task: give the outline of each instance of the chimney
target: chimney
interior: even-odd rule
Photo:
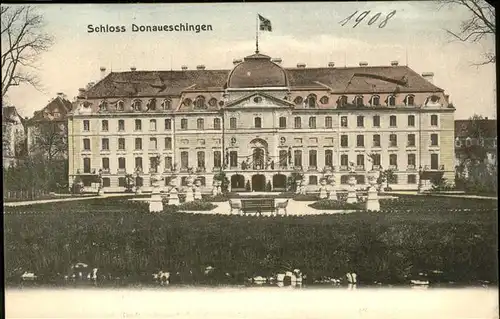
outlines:
[[[189,68],[185,65],[182,65],[181,68],[181,70],[185,71],[186,70]]]
[[[131,66],[133,67],[130,67],[131,72],[132,71],[136,71],[136,67],[135,66]]]
[[[306,64],[304,63],[298,63],[297,66],[297,68],[305,68],[306,66]]]
[[[242,59],[233,59],[233,65],[236,65],[242,62]]]
[[[282,63],[282,59],[280,58],[273,58],[271,61],[277,64],[281,64]]]
[[[65,97],[64,93],[60,92],[58,92],[57,95],[57,97],[60,97],[62,99],[66,98]]]
[[[433,79],[434,73],[432,72],[424,72],[423,74],[422,72],[422,77],[426,80],[431,83],[433,83]]]
[[[361,62],[359,62],[359,66],[361,67],[365,67],[368,66],[368,63],[363,61]]]
[[[85,98],[85,92],[86,92],[85,88],[79,88],[78,92],[79,90],[79,92],[77,96],[77,99],[80,99]]]
[[[106,68],[104,67],[100,67],[100,78],[101,80],[105,77],[106,73]]]
[[[391,66],[398,66],[399,64],[399,62],[397,61],[391,61]]]
[[[204,70],[205,69],[205,65],[197,65],[196,69],[197,67],[197,70]]]
[[[328,65],[328,67],[333,68],[335,67],[335,63],[333,62],[329,62]]]

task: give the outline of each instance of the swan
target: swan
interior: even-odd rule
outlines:
[[[21,276],[21,279],[24,280],[34,280],[38,277],[32,272],[26,272],[28,271],[24,272]]]
[[[351,284],[356,284],[357,282],[357,274],[355,273],[347,273],[346,275],[348,283]]]
[[[268,280],[265,280],[267,279],[261,276],[257,276],[252,279],[254,283],[259,284],[267,283],[265,282]]]

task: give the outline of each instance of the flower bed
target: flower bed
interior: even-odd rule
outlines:
[[[205,195],[203,196],[203,200],[209,202],[224,202],[229,201],[230,198],[234,198],[238,197],[237,194],[232,196],[231,196],[226,193],[227,194],[219,194],[214,196],[212,195]]]
[[[319,197],[320,196],[313,194],[297,194],[293,196],[293,200],[296,201],[317,201]]]
[[[201,200],[196,200],[198,201],[186,202],[178,206],[178,210],[181,211],[208,211],[212,210],[218,206],[209,202]]]
[[[309,207],[320,210],[364,210],[364,205],[360,203],[351,204],[346,202],[337,200],[323,199],[324,200],[320,200],[308,205]]]

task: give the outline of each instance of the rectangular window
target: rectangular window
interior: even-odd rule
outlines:
[[[412,147],[416,146],[415,145],[415,134],[408,134],[408,142],[407,146]]]
[[[332,118],[331,116],[326,116],[325,119],[325,128],[327,128],[328,129],[333,127],[333,123]]]
[[[279,128],[286,128],[287,120],[286,122],[286,117],[280,117],[279,120]]]
[[[374,117],[373,115],[373,127],[380,127],[380,117],[379,115],[375,115]]]
[[[438,134],[431,134],[431,146],[438,146],[439,144],[438,138]]]
[[[166,158],[165,156],[165,164],[164,168],[167,172],[168,171],[172,170],[173,166],[173,161],[171,156],[167,156]]]
[[[348,147],[348,135],[341,135],[341,147]]]
[[[165,150],[172,150],[172,138],[170,137],[166,137],[165,140],[165,146],[164,144]]]
[[[397,167],[397,155],[395,154],[390,154],[389,159],[389,164],[390,166],[394,166]]]
[[[391,115],[393,116],[390,116],[390,127],[396,127],[397,125],[397,119],[395,115]]]
[[[119,138],[118,141],[118,150],[125,150],[125,138]]]
[[[408,175],[407,179],[407,183],[410,184],[415,184],[417,183],[417,179],[415,174],[411,174],[409,175]]]
[[[142,157],[136,157],[135,160],[135,169],[138,171],[142,171],[143,169],[143,164]]]
[[[262,119],[260,117],[256,117],[255,119],[254,117],[254,127],[257,128],[262,128]]]
[[[379,134],[374,134],[373,137],[373,147],[380,147],[381,145],[381,139]]]
[[[410,127],[414,127],[415,125],[415,116],[413,115],[408,115],[408,126]]]
[[[294,153],[294,166],[297,167],[301,167],[302,165],[302,151],[300,150],[295,150]]]
[[[197,154],[197,167],[203,169],[205,168],[205,152],[203,151],[198,151]]]
[[[105,157],[103,158],[102,159],[102,169],[105,170],[109,170],[109,158]]]
[[[197,121],[197,130],[204,130],[204,119],[200,118],[198,118]]]
[[[341,127],[348,127],[348,120],[347,116],[342,116],[341,119]]]
[[[83,172],[86,173],[90,173],[91,171],[91,159],[89,158],[84,158],[83,161],[83,165],[84,167]]]
[[[364,147],[364,135],[357,135],[357,147]]]
[[[316,168],[317,166],[317,151],[315,150],[309,150],[309,167],[313,167]]]
[[[181,130],[187,130],[188,128],[188,120],[186,119],[181,119]]]
[[[124,131],[125,129],[125,124],[124,120],[118,120],[118,131]]]
[[[142,121],[140,119],[136,119],[135,122],[135,130],[137,131],[141,131],[142,129]]]
[[[142,150],[142,138],[136,138],[135,141],[135,150]]]
[[[409,168],[415,168],[416,162],[416,155],[414,154],[408,154],[408,164]]]
[[[150,157],[149,160],[149,172],[157,173],[158,172],[158,168],[156,164],[156,157]]]
[[[357,166],[365,167],[364,166],[365,163],[364,159],[364,155],[360,154],[358,154],[357,157]]]
[[[106,178],[108,177],[102,179],[103,181],[103,187],[110,187],[110,178]]]
[[[357,127],[364,127],[364,116],[357,116]]]
[[[317,185],[318,183],[318,177],[313,175],[312,175],[310,176],[309,177],[309,185]]]
[[[181,154],[181,169],[185,170],[186,169],[189,167],[189,153],[186,151],[182,151]]]
[[[119,157],[118,160],[118,169],[121,170],[125,170],[126,168],[126,161],[124,157]]]
[[[349,165],[348,156],[347,154],[342,154],[341,157],[341,166],[347,166]]]
[[[288,151],[284,150],[280,150],[279,153],[279,167],[282,168],[286,168],[288,163]]]
[[[314,129],[316,128],[316,117],[310,117],[309,120],[309,128]]]
[[[381,164],[381,158],[380,154],[373,154],[373,165],[380,166]]]
[[[149,149],[152,150],[156,150],[157,148],[157,139],[155,138],[150,138],[150,142]]]
[[[107,151],[109,150],[109,139],[107,138],[103,138],[101,142],[102,142],[102,150]]]
[[[220,168],[222,167],[222,163],[221,161],[222,157],[221,155],[221,151],[214,151],[214,156],[213,160],[214,160],[213,164],[214,168]]]
[[[152,119],[150,121],[150,131],[156,131],[157,129],[156,123],[157,124],[156,120]]]
[[[108,120],[102,120],[102,131],[108,131],[109,129],[109,125]]]
[[[90,139],[86,138],[84,139],[83,140],[83,148],[84,150],[89,151],[90,149]]]
[[[438,116],[436,115],[431,115],[431,126],[438,126]]]
[[[220,130],[221,128],[221,119],[219,118],[214,118],[213,122],[214,130]]]
[[[118,179],[118,183],[119,187],[125,187],[126,185],[126,181],[125,177],[119,177]]]
[[[299,129],[301,128],[301,118],[299,117],[295,117],[294,122],[294,128]]]
[[[236,118],[232,117],[231,119],[230,117],[230,129],[236,129],[237,127],[237,125]]]
[[[90,131],[90,124],[89,120],[83,120],[83,130],[86,131]]]
[[[434,169],[438,169],[439,165],[439,155],[437,154],[431,154],[431,169],[436,170]]]
[[[331,150],[325,150],[325,166],[333,167],[333,151]]]
[[[166,130],[171,130],[172,128],[172,120],[170,119],[165,119],[164,123],[165,129]]]
[[[238,155],[237,151],[230,151],[229,155],[230,159],[230,167],[237,167],[238,165]]]
[[[392,147],[397,147],[397,135],[395,134],[390,134],[389,139],[389,143],[390,141],[389,146]]]

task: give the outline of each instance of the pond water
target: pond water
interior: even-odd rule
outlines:
[[[498,318],[498,288],[458,288],[454,289],[438,288],[420,289],[398,288],[364,288],[350,289],[343,287],[333,289],[320,289],[313,287],[298,289],[290,287],[251,287],[243,288],[239,286],[227,287],[189,287],[185,286],[100,288],[94,286],[75,288],[27,287],[5,288],[5,309],[7,318],[186,318],[257,318],[261,319],[298,318],[451,318]]]

